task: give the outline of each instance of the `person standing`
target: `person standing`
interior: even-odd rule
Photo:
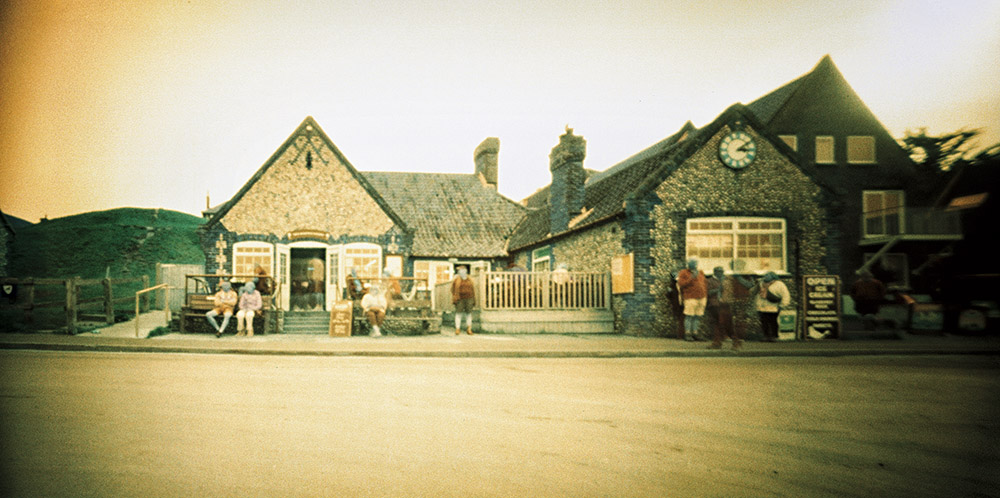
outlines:
[[[864,270],[859,273],[859,278],[852,286],[850,290],[850,295],[854,301],[855,309],[862,319],[866,327],[870,327],[874,329],[877,323],[876,316],[883,301],[886,291],[885,285],[879,280],[875,278],[869,270]]]
[[[740,349],[743,339],[742,328],[738,331],[734,330],[733,315],[733,304],[749,295],[749,288],[752,284],[743,280],[739,275],[726,276],[723,267],[714,267],[713,272],[713,277],[707,279],[707,301],[706,312],[710,324],[713,330],[713,341],[709,348],[720,349],[725,337],[731,337],[733,350]]]
[[[472,327],[472,310],[475,304],[475,291],[473,282],[469,277],[467,268],[464,266],[459,267],[457,275],[453,281],[451,290],[452,294],[452,299],[455,309],[455,334],[460,335],[461,322],[464,314],[468,334],[473,336]]]
[[[677,284],[679,288],[683,305],[685,332],[685,340],[690,341],[699,340],[698,331],[707,302],[707,286],[705,274],[697,268],[697,260],[689,259],[686,268],[680,271],[677,276]]]
[[[385,296],[381,291],[377,284],[373,283],[362,299],[361,304],[363,310],[372,328],[370,335],[374,337],[382,336],[380,327],[384,323],[387,306],[387,302]]]
[[[253,282],[248,282],[244,285],[242,293],[239,299],[239,310],[236,314],[237,320],[237,336],[244,336],[251,337],[254,335],[253,326],[253,319],[262,307],[262,297],[260,293]]]
[[[222,281],[220,285],[221,289],[213,296],[214,308],[206,313],[206,318],[209,323],[216,331],[216,338],[221,336],[233,314],[234,307],[236,306],[238,297],[236,292],[232,290],[230,281]],[[215,320],[215,317],[221,313],[224,317],[221,327]]]
[[[767,272],[762,278],[756,294],[756,308],[759,314],[764,342],[775,342],[778,337],[778,316],[782,308],[789,306],[791,297],[787,286],[780,280],[774,272]]]

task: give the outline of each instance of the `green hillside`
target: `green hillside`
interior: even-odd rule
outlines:
[[[201,250],[196,230],[203,221],[200,217],[174,211],[158,209],[120,208],[111,210],[92,212],[44,221],[18,230],[7,267],[12,277],[30,277],[59,278],[78,276],[84,278],[103,278],[109,270],[111,278],[124,278],[146,276],[154,279],[156,263],[204,263],[204,255]]]
[[[14,277],[57,278],[80,277],[84,279],[115,278],[137,278],[148,275],[150,283],[155,282],[156,263],[204,264],[204,258],[196,230],[203,222],[202,218],[178,212],[158,209],[120,208],[105,211],[93,212],[49,220],[18,229],[9,254],[8,275]],[[0,313],[0,332],[57,329],[65,325],[65,313],[59,306],[35,309],[30,325],[20,311],[8,309]],[[34,302],[39,303],[64,301],[64,286],[38,284],[34,286]],[[129,296],[143,287],[140,282],[115,285],[115,296]],[[80,299],[101,297],[101,286],[87,286],[80,289]],[[118,303],[115,314],[130,313],[131,303]],[[90,311],[98,310],[100,303],[89,306]]]

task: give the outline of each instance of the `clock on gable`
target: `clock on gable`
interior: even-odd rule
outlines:
[[[719,145],[719,158],[725,165],[733,169],[742,169],[748,166],[755,160],[757,153],[757,144],[753,137],[745,131],[735,131],[724,136]]]

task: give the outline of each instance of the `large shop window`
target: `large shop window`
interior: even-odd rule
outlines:
[[[363,278],[379,278],[381,273],[381,248],[373,244],[351,244],[344,247],[344,263],[345,273],[349,274],[352,268],[357,270],[357,276]]]
[[[900,234],[903,225],[904,205],[904,192],[897,190],[890,191],[863,191],[863,215],[864,221],[863,225],[864,237],[876,237]]]
[[[749,273],[759,273],[768,271],[785,272],[787,268],[786,249],[786,227],[785,220],[778,218],[731,217],[714,217],[687,219],[686,257],[699,259],[699,268],[707,273],[711,272],[714,267],[720,266],[728,272]]]
[[[256,269],[259,265],[270,275],[274,275],[273,266],[273,246],[265,242],[239,242],[234,245],[233,252],[233,274],[238,275],[251,275],[256,274]]]

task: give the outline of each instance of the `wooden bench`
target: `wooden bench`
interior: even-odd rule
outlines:
[[[196,323],[200,323],[205,326],[195,328],[204,328],[206,332],[213,332],[205,319],[206,313],[214,308],[214,302],[213,295],[203,294],[188,294],[185,305],[181,307],[180,322],[180,332],[184,333],[188,330],[187,323],[188,318],[194,318]],[[262,299],[262,307],[254,316],[254,330],[265,334],[272,333],[271,321],[272,307],[272,296],[266,294]],[[235,315],[239,308],[236,308],[230,322],[227,326],[227,331],[230,325],[235,329],[237,321]],[[222,320],[221,316],[216,320]]]
[[[415,300],[409,301],[402,299],[395,299],[389,304],[383,328],[395,335],[421,335],[429,332],[437,333],[440,328],[440,315],[431,311],[431,300]],[[354,302],[353,325],[354,335],[366,335],[370,333],[370,326],[362,308],[360,299]]]

